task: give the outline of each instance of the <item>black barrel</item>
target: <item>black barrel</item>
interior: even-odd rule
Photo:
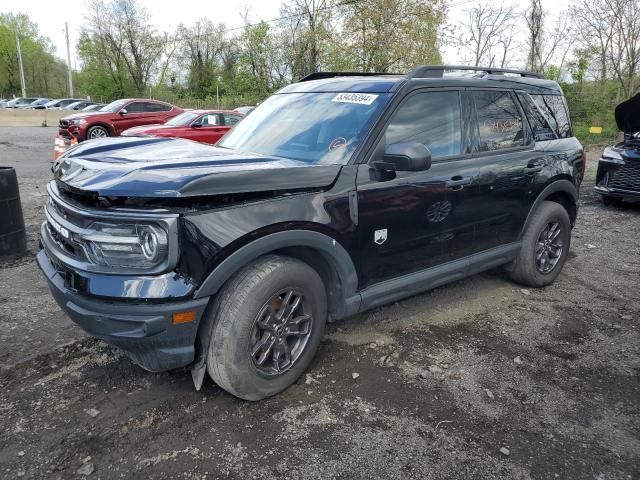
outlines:
[[[21,255],[25,253],[27,248],[25,226],[21,206],[17,177],[13,167],[4,167],[0,166],[0,256]]]

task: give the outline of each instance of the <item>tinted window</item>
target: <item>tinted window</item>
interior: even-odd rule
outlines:
[[[201,117],[200,122],[202,125],[207,126],[216,126],[221,125],[221,122],[218,114],[206,114]]]
[[[478,151],[491,151],[524,145],[523,125],[521,115],[510,93],[504,92],[472,91],[475,103],[478,127]]]
[[[126,113],[130,114],[135,113],[142,113],[146,111],[145,108],[146,103],[140,102],[133,102],[126,105]]]
[[[531,96],[548,120],[551,127],[559,138],[571,137],[571,130],[569,118],[565,103],[563,97],[558,95],[533,95]]]
[[[231,126],[236,125],[242,118],[241,116],[229,114],[223,114],[224,124],[224,125]]]
[[[525,93],[518,93],[517,95],[524,111],[536,141],[552,140],[556,138],[554,131],[543,114],[529,95]]]
[[[147,112],[160,112],[169,111],[171,110],[171,106],[166,104],[161,103],[149,102],[145,102],[145,107]]]
[[[458,92],[425,92],[410,96],[395,114],[385,133],[385,145],[403,142],[417,142],[422,143],[430,149],[433,158],[457,155],[461,153],[461,139],[460,100]]]

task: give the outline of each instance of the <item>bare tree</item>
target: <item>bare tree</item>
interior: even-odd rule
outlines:
[[[562,72],[568,56],[575,42],[575,36],[572,32],[572,21],[568,12],[564,12],[559,15],[553,29],[549,31],[544,27],[548,16],[542,7],[541,0],[531,0],[531,7],[524,13],[528,30],[529,48],[527,59],[527,68],[536,72],[546,72],[553,64],[558,78]]]
[[[580,51],[590,58],[591,62],[597,64],[597,78],[604,80],[612,77],[618,81],[622,92],[625,97],[633,95],[638,89],[638,77],[640,66],[640,0],[581,0],[571,9],[571,17],[575,20]]]
[[[471,56],[471,61],[475,67],[483,63],[489,64],[486,66],[494,66],[498,58],[501,66],[507,61],[509,53],[514,47],[514,27],[517,16],[517,12],[514,6],[497,5],[490,3],[480,3],[467,11],[468,21],[463,27],[463,31],[460,35],[457,42],[458,46],[467,51]]]

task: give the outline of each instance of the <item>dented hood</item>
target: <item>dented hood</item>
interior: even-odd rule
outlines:
[[[311,165],[301,161],[238,152],[181,139],[169,138],[125,138],[121,137],[85,142],[71,149],[62,157],[55,170],[56,180],[74,190],[111,197],[185,197],[252,192],[297,190],[307,188],[321,188],[333,184],[340,170],[340,165]]]
[[[631,134],[640,131],[640,94],[638,94],[633,97],[619,104],[615,109],[615,118],[618,128],[625,133]]]

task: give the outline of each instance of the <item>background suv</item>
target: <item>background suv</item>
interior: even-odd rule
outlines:
[[[206,372],[220,387],[243,399],[256,400],[278,393],[296,381],[313,359],[328,319],[339,319],[495,267],[504,267],[515,281],[535,288],[551,284],[560,273],[568,254],[586,160],[580,143],[573,136],[562,92],[557,83],[527,72],[474,68],[450,74],[444,66],[420,66],[407,75],[318,73],[286,87],[260,105],[214,147],[178,139],[148,138],[105,139],[78,145],[62,156],[49,186],[38,261],[56,299],[71,318],[91,334],[123,349],[135,362],[152,371],[189,366],[198,389]]]
[[[115,101],[103,107],[99,111],[81,112],[70,115],[61,119],[59,123],[59,135],[68,138],[74,137],[80,142],[85,140],[120,135],[123,131],[136,126],[162,123],[180,114],[184,111],[180,108],[164,102],[145,99],[125,99]]]
[[[601,194],[605,204],[618,204],[623,200],[629,200],[640,201],[640,93],[617,106],[615,110],[615,117],[618,128],[624,133],[624,140],[614,146],[605,148],[598,164],[595,191]]]

